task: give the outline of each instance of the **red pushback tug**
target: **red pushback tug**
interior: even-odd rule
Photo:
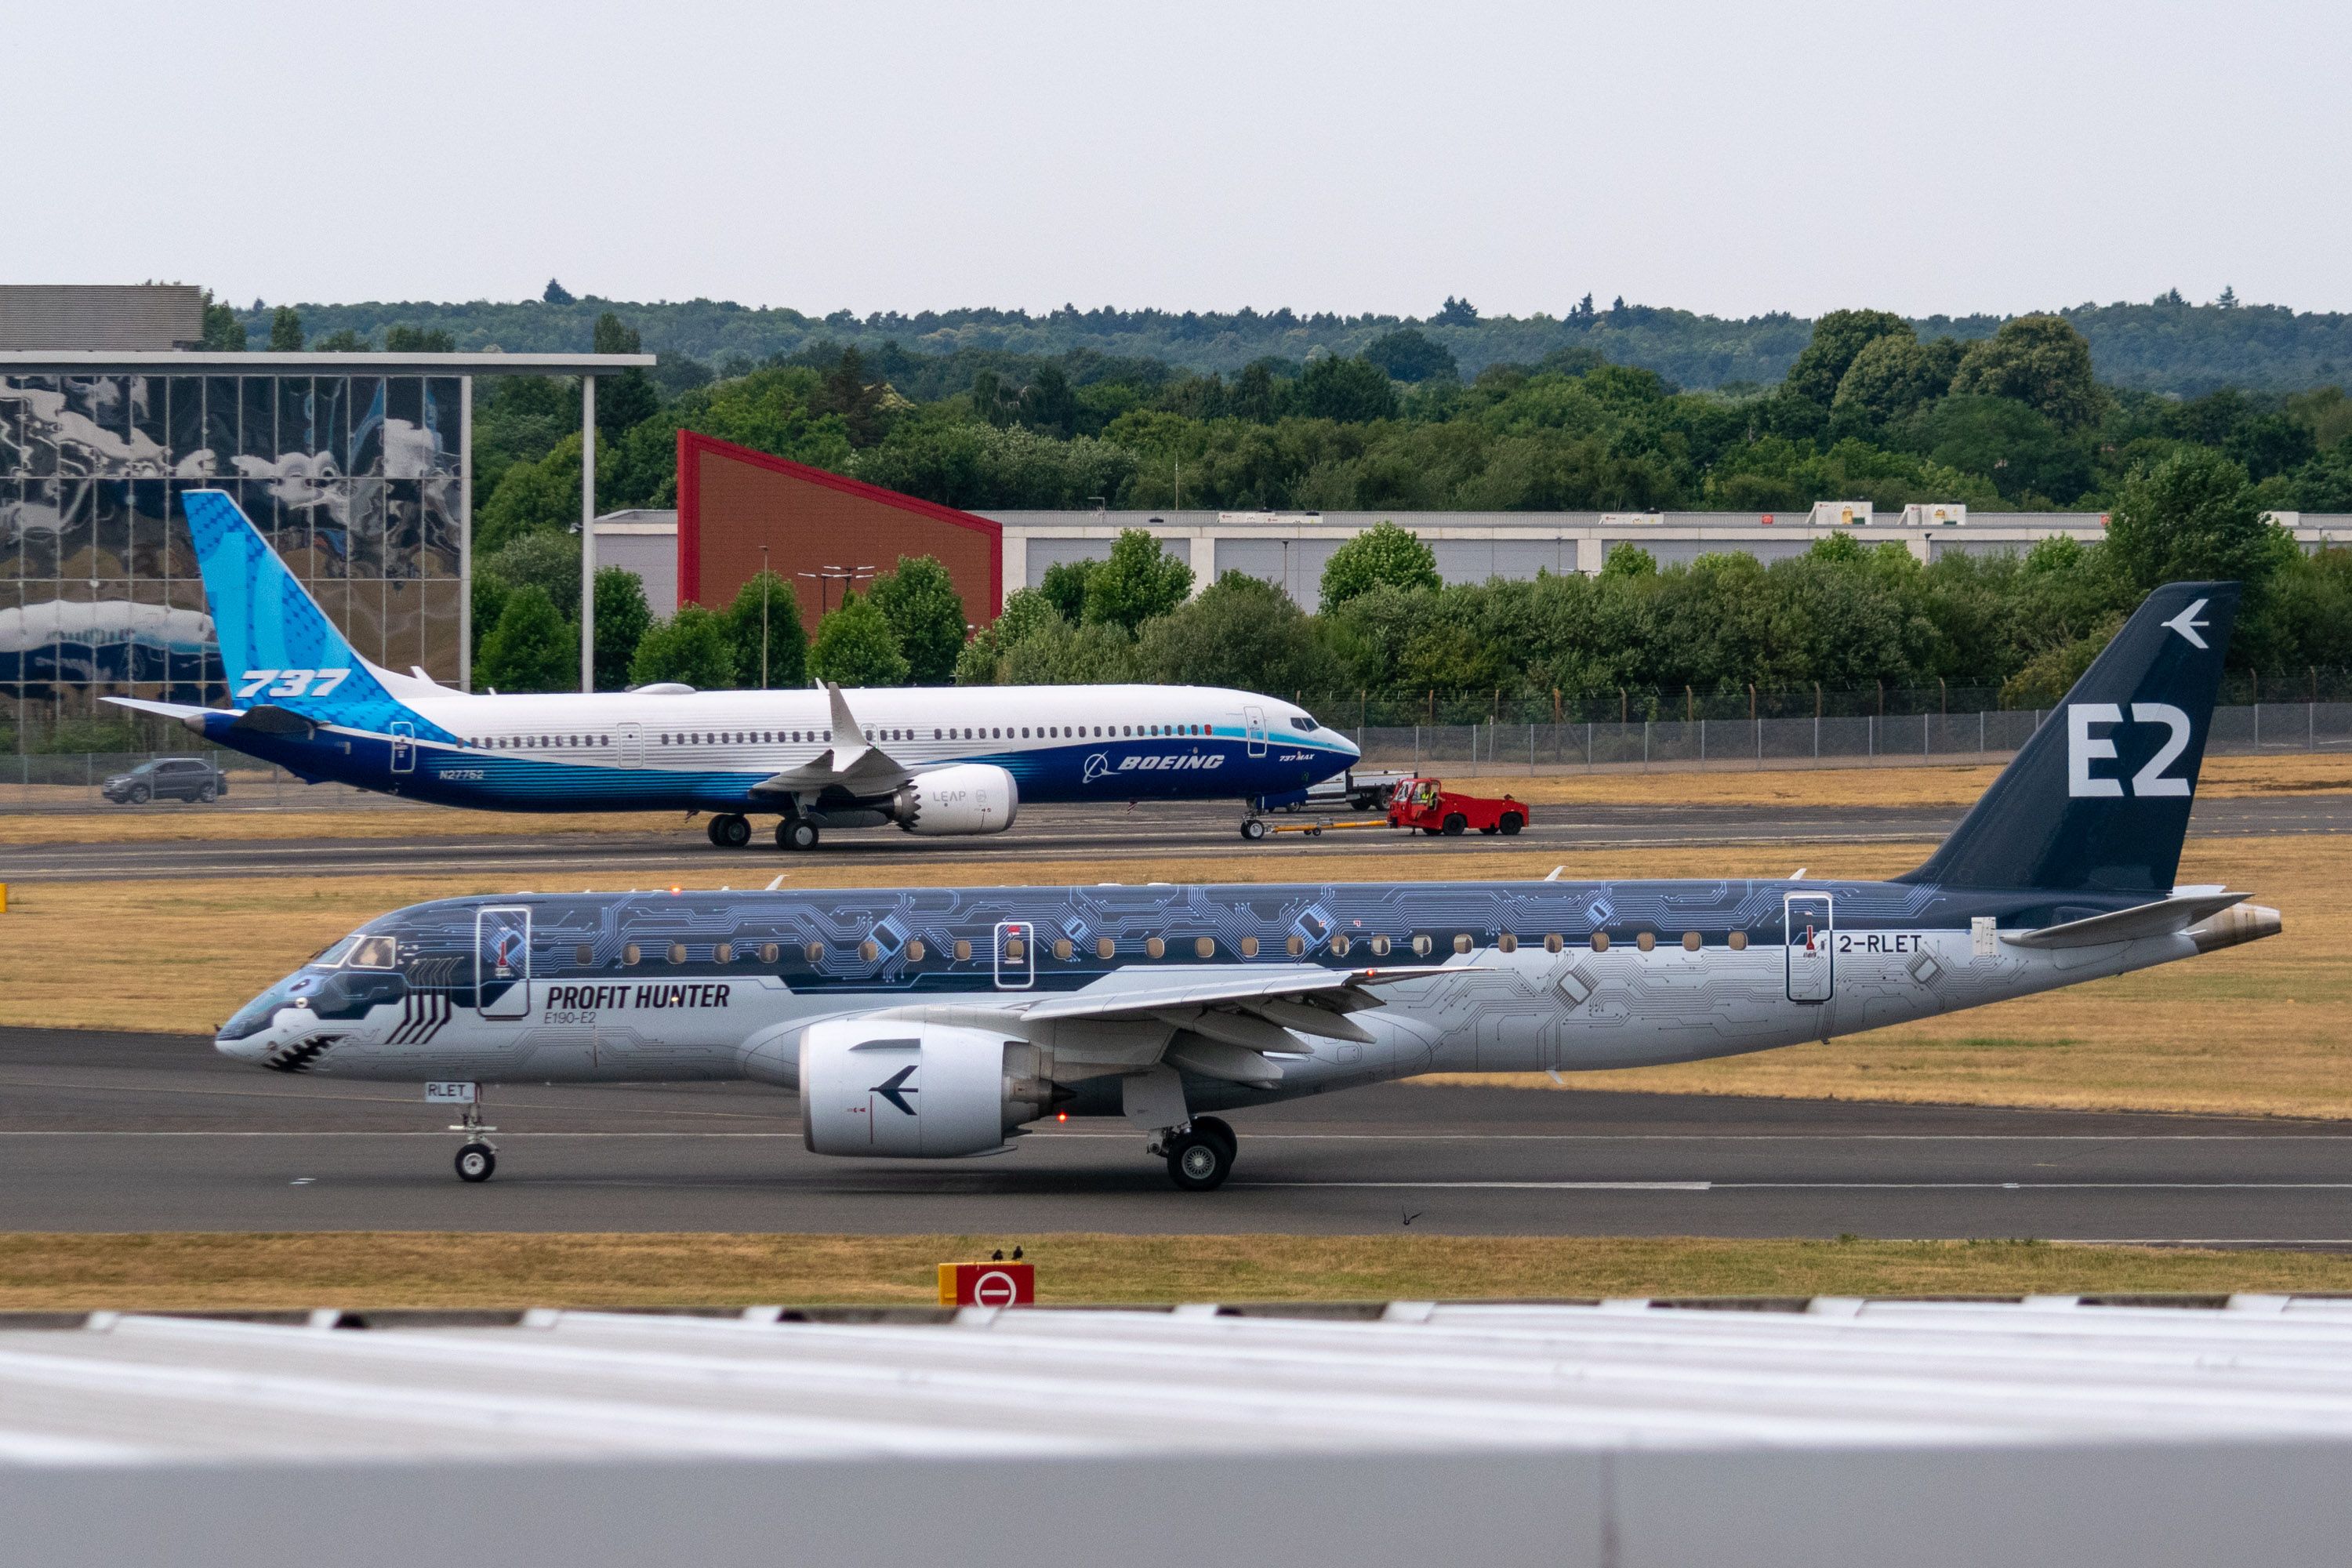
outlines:
[[[1498,799],[1475,796],[1447,791],[1438,778],[1416,776],[1397,783],[1388,806],[1388,823],[1392,827],[1418,828],[1426,835],[1457,835],[1474,827],[1482,834],[1517,835],[1528,820],[1528,806],[1507,795]]]

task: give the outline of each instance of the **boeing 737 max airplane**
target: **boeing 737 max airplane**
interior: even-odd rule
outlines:
[[[1183,1188],[1214,1188],[1233,1167],[1236,1138],[1215,1112],[1426,1072],[1572,1070],[1676,1062],[1820,1040],[2169,963],[2276,933],[2280,917],[2224,889],[2174,884],[2238,592],[2232,584],[2176,584],[2155,592],[1927,863],[1892,881],[1710,879],[523,895],[426,902],[367,922],[247,1005],[218,1034],[220,1052],[274,1070],[372,1079],[441,1080],[469,1105],[458,1173],[479,1181],[495,1166],[474,1086],[508,1082],[748,1079],[795,1090],[807,1147],[835,1155],[943,1158],[1004,1152],[1029,1122],[1057,1116],[1125,1117]]]
[[[374,666],[358,655],[226,493],[199,489],[184,500],[232,697],[227,710],[122,698],[116,704],[174,718],[207,739],[282,766],[309,782],[330,780],[439,804],[514,811],[708,810],[713,844],[748,845],[754,811],[778,814],[777,842],[787,848],[813,848],[824,828],[895,825],[919,835],[989,834],[1009,828],[1022,802],[1223,798],[1244,803],[1243,837],[1264,836],[1253,802],[1338,774],[1359,757],[1356,746],[1291,703],[1235,689],[1165,686],[1017,687],[698,692],[675,685],[611,694],[474,695]]]

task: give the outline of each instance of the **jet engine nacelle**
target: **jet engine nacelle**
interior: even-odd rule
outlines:
[[[802,1035],[799,1066],[804,1142],[810,1151],[824,1154],[937,1158],[991,1152],[1003,1146],[1009,1131],[1043,1114],[1051,1099],[1050,1065],[1042,1048],[984,1030],[916,1022],[848,1018],[813,1025]]]
[[[1009,771],[992,765],[967,763],[922,773],[899,788],[892,799],[892,816],[901,827],[911,833],[927,836],[994,834],[1011,827],[1018,812],[1018,787]]]

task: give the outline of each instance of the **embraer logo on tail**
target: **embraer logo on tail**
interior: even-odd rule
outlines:
[[[882,1083],[872,1088],[869,1092],[880,1095],[905,1115],[911,1117],[918,1114],[904,1096],[919,1093],[919,1089],[907,1086],[907,1082],[918,1070],[917,1066],[908,1066],[900,1069]]]
[[[2200,650],[2206,650],[2209,645],[2200,633],[2210,624],[2197,618],[2204,609],[2209,601],[2200,597],[2183,610],[2178,616],[2162,623],[2167,628],[2178,633]]]
[[[2125,721],[2120,705],[2109,703],[2076,703],[2066,708],[2068,747],[2068,795],[2076,798],[2120,797],[2127,794],[2124,781],[2093,774],[2093,763],[2117,758],[2117,746],[2111,737],[2093,734],[2093,727],[2117,725]],[[2191,736],[2190,720],[2181,709],[2164,703],[2132,703],[2131,721],[2136,724],[2163,724],[2170,733],[2156,753],[2130,780],[2129,795],[2141,797],[2181,797],[2192,794],[2188,779],[2168,775],[2165,772],[2184,752]]]

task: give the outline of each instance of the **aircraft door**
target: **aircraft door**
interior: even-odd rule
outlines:
[[[390,771],[394,774],[414,773],[415,761],[415,727],[413,722],[406,721],[393,721],[388,727],[390,741]]]
[[[1244,707],[1247,741],[1247,755],[1253,758],[1263,758],[1266,753],[1267,731],[1263,709],[1255,705]]]
[[[642,725],[635,723],[625,723],[617,726],[617,759],[619,766],[625,769],[642,768],[644,749]]]
[[[994,975],[998,989],[1027,989],[1034,984],[1034,929],[1028,921],[1000,922],[995,928],[994,945]]]
[[[1799,1003],[1826,1003],[1833,997],[1834,977],[1832,901],[1829,894],[1789,894],[1784,900],[1787,996]]]
[[[477,1006],[485,1018],[523,1018],[531,1012],[529,993],[530,938],[529,908],[480,909],[477,914],[476,973]]]

